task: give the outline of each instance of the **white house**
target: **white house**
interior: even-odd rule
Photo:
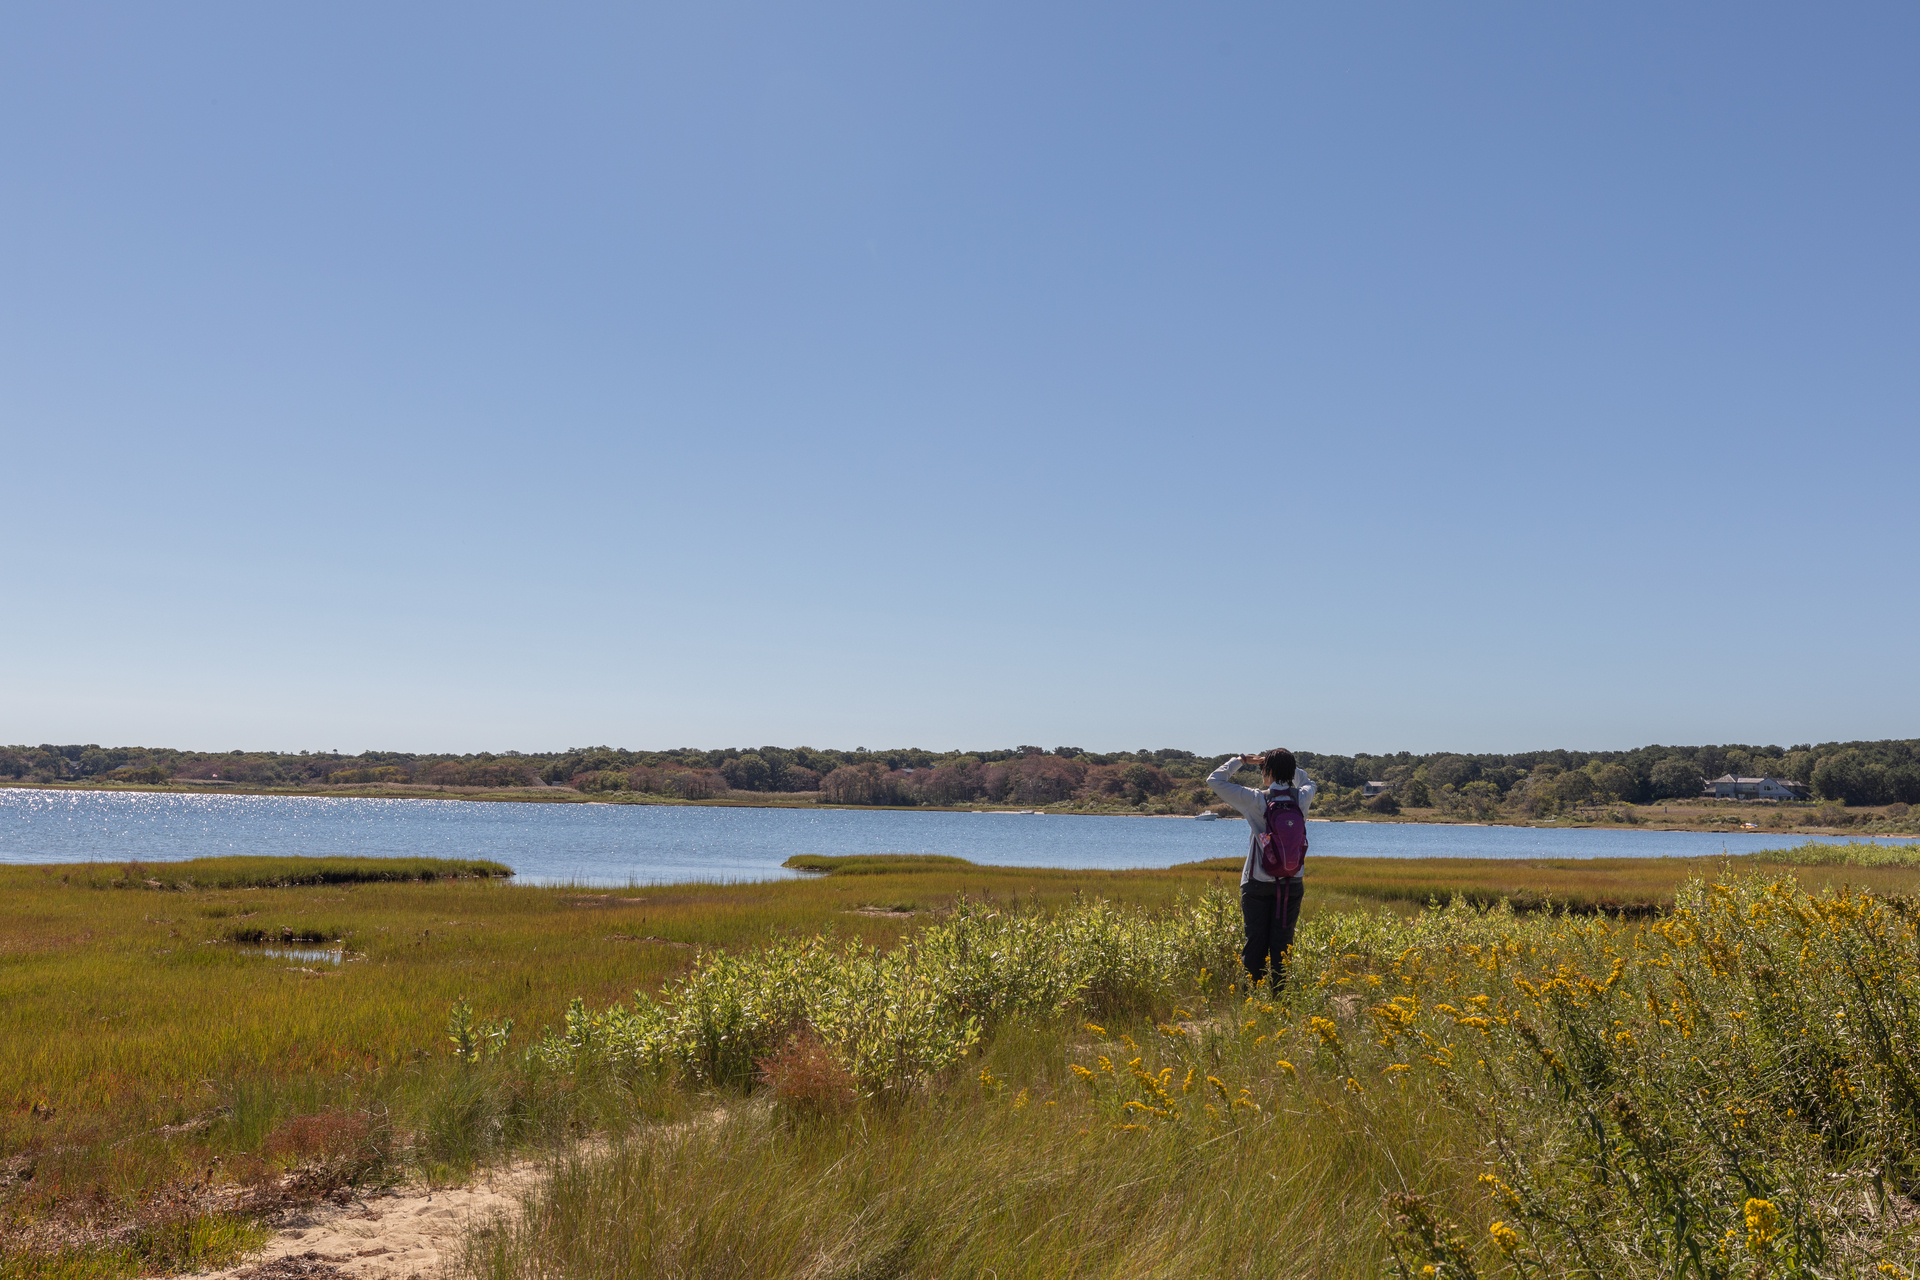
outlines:
[[[1798,800],[1807,798],[1808,792],[1804,784],[1769,776],[1755,777],[1737,777],[1728,774],[1706,784],[1707,791],[1715,797],[1745,800]]]

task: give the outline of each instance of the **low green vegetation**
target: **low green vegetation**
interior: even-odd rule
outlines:
[[[1764,851],[1753,856],[1759,861],[1808,867],[1907,868],[1920,867],[1920,845],[1906,844],[1881,845],[1870,842],[1851,841],[1843,844],[1809,842],[1788,848]]]
[[[1920,1043],[1905,1002],[1918,967],[1903,905],[1920,871],[1873,846],[1814,846],[1765,858],[1599,863],[1316,859],[1293,982],[1284,998],[1248,1003],[1235,964],[1238,862],[1112,873],[980,867],[938,858],[807,859],[818,876],[770,884],[599,888],[515,886],[496,875],[434,865],[434,879],[323,881],[313,867],[205,864],[168,878],[103,867],[0,867],[0,1275],[118,1275],[188,1266],[165,1240],[194,1240],[209,1260],[285,1197],[404,1178],[451,1179],[514,1150],[552,1150],[561,1175],[519,1221],[475,1240],[462,1269],[477,1274],[1239,1274],[1258,1269],[1277,1222],[1295,1224],[1296,1274],[1374,1275],[1394,1257],[1449,1273],[1577,1274],[1576,1246],[1604,1219],[1622,1242],[1597,1274],[1647,1274],[1699,1246],[1709,1275],[1792,1274],[1819,1241],[1825,1274],[1844,1274],[1874,1251],[1904,1267],[1908,1150],[1920,1150],[1896,1068]],[[274,954],[285,940],[323,940],[343,963]],[[1578,1181],[1603,1156],[1619,1183],[1598,1191]],[[1752,1248],[1743,1233],[1747,1199],[1766,1202]],[[595,1155],[565,1154],[583,1133],[603,1135]]]
[[[163,1209],[102,1238],[71,1240],[42,1249],[17,1249],[0,1239],[0,1280],[130,1280],[134,1277],[202,1273],[235,1265],[268,1241],[272,1232],[253,1215]]]
[[[1856,842],[1840,845],[1813,843],[1752,855],[1683,858],[1531,859],[1311,857],[1307,909],[1349,909],[1365,904],[1387,904],[1403,912],[1460,898],[1479,908],[1508,903],[1518,910],[1603,911],[1647,915],[1671,905],[1675,892],[1687,881],[1757,864],[1849,868],[1845,883],[1882,892],[1904,892],[1919,882],[1910,871],[1920,868],[1920,848]],[[1053,897],[1074,889],[1084,872],[977,867],[959,858],[931,855],[865,855],[835,858],[798,856],[783,865],[836,876],[887,876],[904,885],[926,884],[947,895],[964,888],[966,875],[1026,878],[1025,893]],[[1185,884],[1237,883],[1242,859],[1222,858],[1175,866],[1167,871],[1138,874]]]
[[[909,874],[932,870],[950,870],[960,868],[980,869],[968,860],[950,855],[910,854],[836,856],[818,855],[795,855],[781,864],[788,869],[827,874],[854,875],[880,875]]]
[[[89,864],[60,869],[63,881],[91,888],[139,888],[220,890],[391,882],[432,882],[437,880],[503,878],[513,876],[510,867],[495,861],[407,857],[380,858],[362,857],[233,856],[160,863]]]

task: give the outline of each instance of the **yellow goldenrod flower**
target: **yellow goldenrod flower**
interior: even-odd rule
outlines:
[[[1747,1243],[1749,1250],[1756,1253],[1763,1252],[1779,1232],[1780,1218],[1778,1210],[1769,1200],[1751,1198],[1746,1201],[1744,1211],[1745,1223],[1748,1234]]]
[[[1497,1220],[1490,1225],[1489,1234],[1504,1254],[1511,1255],[1521,1245],[1521,1238],[1517,1231],[1502,1221]]]
[[[1516,1192],[1495,1175],[1483,1172],[1477,1179],[1478,1184],[1488,1187],[1510,1210],[1518,1211],[1521,1206],[1520,1198]]]

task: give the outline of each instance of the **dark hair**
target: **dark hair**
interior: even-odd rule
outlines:
[[[1297,766],[1296,758],[1290,750],[1282,748],[1266,752],[1263,764],[1263,772],[1269,780],[1291,785]]]

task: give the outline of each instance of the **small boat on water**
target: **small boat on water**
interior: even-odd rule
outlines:
[[[1208,821],[1219,820],[1220,815],[1210,810],[1204,810],[1195,815],[1196,820]]]

